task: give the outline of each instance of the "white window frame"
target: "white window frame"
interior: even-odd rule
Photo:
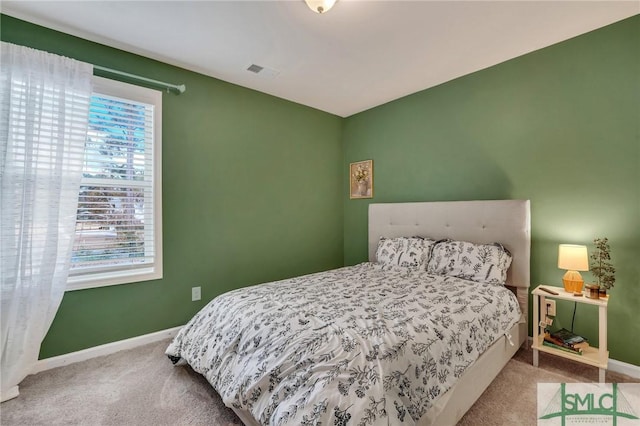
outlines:
[[[130,283],[159,279],[163,278],[162,232],[162,92],[147,88],[100,77],[93,76],[93,92],[143,103],[154,105],[153,145],[153,183],[152,187],[153,195],[154,244],[155,254],[153,263],[144,267],[132,268],[126,265],[120,268],[108,271],[88,273],[78,273],[70,272],[67,282],[67,291],[77,290]]]

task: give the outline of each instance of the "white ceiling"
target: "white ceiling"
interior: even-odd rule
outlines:
[[[640,13],[640,1],[389,1],[339,0],[330,12],[319,15],[308,9],[302,0],[278,1],[2,1],[2,13],[145,56],[345,117],[587,32]],[[266,72],[255,74],[245,70],[251,63],[266,67]]]

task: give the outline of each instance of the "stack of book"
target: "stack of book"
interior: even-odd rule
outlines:
[[[545,331],[543,345],[566,351],[575,354],[581,355],[586,347],[589,347],[589,343],[584,337],[577,335],[570,331],[563,328],[557,331],[549,333]]]

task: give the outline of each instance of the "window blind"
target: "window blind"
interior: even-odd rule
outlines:
[[[154,105],[102,94],[94,93],[91,99],[89,114],[89,127],[85,149],[83,172],[79,197],[71,270],[73,275],[145,267],[154,262],[155,253],[153,201],[154,153]]]

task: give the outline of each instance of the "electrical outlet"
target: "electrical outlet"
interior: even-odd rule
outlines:
[[[554,300],[546,300],[547,310],[547,315],[552,316],[556,316],[556,301]]]
[[[191,295],[192,297],[192,301],[197,301],[201,299],[201,287],[197,286],[199,287],[192,287],[192,291]]]

